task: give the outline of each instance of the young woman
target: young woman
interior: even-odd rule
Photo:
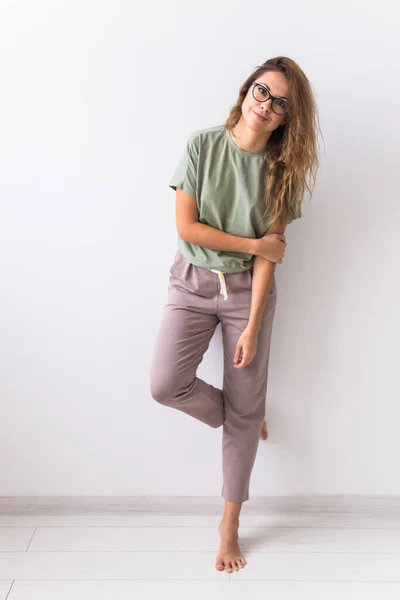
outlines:
[[[306,187],[312,196],[318,164],[317,147],[318,114],[310,83],[298,65],[286,56],[268,60],[254,70],[241,87],[237,101],[224,125],[196,131],[189,136],[185,150],[169,185],[176,191],[176,221],[179,239],[177,252],[171,269],[168,298],[155,346],[151,374],[151,395],[158,403],[178,409],[214,428],[223,426],[223,494],[225,509],[219,528],[221,544],[216,563],[217,570],[236,571],[246,564],[238,545],[239,517],[242,503],[249,499],[249,484],[260,437],[267,437],[264,419],[271,334],[277,295],[275,276],[276,264],[282,264],[286,245],[284,229],[293,219],[301,217],[301,205]],[[224,372],[222,391],[197,377],[196,372],[218,324],[221,323],[224,354]],[[313,186],[306,183],[307,174]]]

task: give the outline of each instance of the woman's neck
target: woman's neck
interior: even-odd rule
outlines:
[[[240,149],[250,152],[260,152],[265,150],[267,144],[271,134],[271,132],[262,133],[261,135],[249,128],[242,117],[241,117],[237,124],[232,128],[231,132],[235,142]]]

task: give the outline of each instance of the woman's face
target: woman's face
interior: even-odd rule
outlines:
[[[271,106],[272,102],[271,98],[266,99],[268,95],[265,91],[266,88],[274,97],[282,100],[274,102],[274,109],[276,104],[283,106],[283,102],[289,103],[289,84],[287,78],[280,72],[268,71],[255,79],[256,83],[262,85],[262,88],[251,85],[245,98],[242,104],[242,115],[247,124],[251,129],[260,133],[265,132],[271,132],[284,122],[288,114],[279,115],[273,111]],[[253,95],[254,88],[257,95],[262,101],[256,100]],[[264,118],[262,119],[258,118],[255,113]]]

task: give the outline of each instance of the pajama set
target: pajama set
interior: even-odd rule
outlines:
[[[253,255],[245,253],[213,250],[178,239],[178,248],[171,268],[167,303],[156,340],[151,370],[151,395],[159,403],[179,410],[214,428],[223,427],[222,443],[223,477],[222,495],[225,500],[233,502],[248,501],[250,479],[257,452],[265,410],[270,344],[277,294],[275,277],[271,285],[258,336],[257,352],[250,364],[241,369],[235,368],[233,361],[237,343],[248,322],[251,304]],[[238,147],[225,126],[220,126],[196,131],[189,136],[184,152],[169,184],[172,189],[180,188],[196,199],[200,222],[233,235],[250,238],[259,238],[267,231],[270,220],[269,215],[263,216],[265,209],[264,193],[267,181],[266,151],[248,152]],[[221,326],[224,355],[224,368],[222,389],[218,389],[197,377],[197,369],[219,322]],[[294,218],[302,216],[298,211]]]

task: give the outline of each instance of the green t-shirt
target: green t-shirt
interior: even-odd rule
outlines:
[[[267,177],[266,151],[248,152],[238,147],[224,125],[195,131],[189,137],[183,154],[169,184],[172,189],[180,188],[196,199],[199,216],[199,222],[233,235],[249,238],[260,238],[267,231],[270,221],[270,215],[263,216],[265,209],[265,201],[264,197]],[[252,266],[253,254],[209,249],[178,238],[178,249],[192,264],[209,269],[215,269],[228,273],[245,271]],[[302,216],[298,212],[295,218]]]

